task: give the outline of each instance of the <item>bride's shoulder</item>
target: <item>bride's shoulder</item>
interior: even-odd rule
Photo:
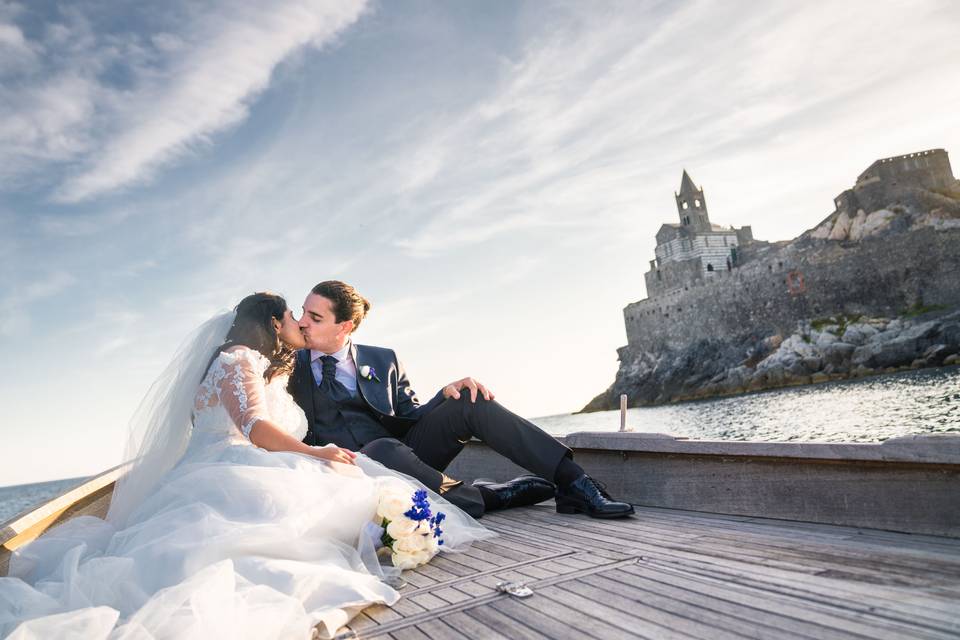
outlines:
[[[244,345],[236,345],[222,351],[218,354],[218,360],[226,366],[243,363],[247,363],[259,369],[265,369],[269,364],[270,360],[258,351]]]

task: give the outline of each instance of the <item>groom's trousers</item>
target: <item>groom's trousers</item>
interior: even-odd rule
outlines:
[[[469,393],[462,393],[459,400],[447,399],[412,426],[402,439],[382,438],[367,443],[360,451],[388,467],[414,477],[474,517],[480,517],[484,512],[483,498],[477,488],[446,476],[443,472],[470,439],[475,437],[516,464],[548,480],[553,480],[558,465],[563,458],[570,455],[569,449],[531,422],[514,414],[495,401],[488,401],[479,396],[475,403],[470,401]]]

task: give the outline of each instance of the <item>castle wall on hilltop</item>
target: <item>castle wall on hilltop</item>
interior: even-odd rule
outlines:
[[[858,178],[854,186],[837,196],[834,202],[838,211],[854,214],[861,209],[868,213],[883,208],[899,204],[901,195],[913,189],[924,189],[943,194],[953,194],[960,190],[953,175],[948,155],[944,149],[934,149],[874,161]]]
[[[655,352],[665,348],[681,349],[703,339],[792,332],[800,320],[840,314],[895,315],[917,304],[960,306],[960,229],[940,230],[925,228],[906,233],[882,234],[855,243],[819,242],[796,243],[767,253],[735,270],[722,272],[708,282],[701,281],[628,305],[624,311],[629,350]]]

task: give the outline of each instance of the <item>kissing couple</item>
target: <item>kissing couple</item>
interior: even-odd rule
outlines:
[[[597,518],[623,517],[634,513],[630,504],[613,501],[573,460],[571,451],[537,426],[502,407],[484,385],[469,376],[444,386],[427,402],[421,405],[394,350],[353,343],[352,337],[371,308],[369,302],[351,285],[334,280],[318,283],[307,296],[298,325],[307,348],[298,351],[288,390],[307,416],[308,432],[304,442],[310,445],[334,444],[350,451],[358,451],[388,467],[413,477],[477,519],[485,512],[533,504],[555,497],[558,513],[584,513]],[[472,437],[532,473],[501,484],[478,481],[469,486],[442,473]]]
[[[12,554],[8,576],[0,578],[0,637],[33,638],[65,637],[104,638],[178,637],[309,638],[314,630],[329,638],[369,603],[394,604],[400,596],[392,586],[400,571],[428,562],[438,551],[457,552],[494,535],[475,521],[486,511],[529,505],[555,496],[558,512],[618,518],[634,513],[631,505],[614,501],[573,460],[569,450],[538,427],[503,408],[483,385],[468,377],[445,386],[428,403],[420,404],[393,350],[353,343],[352,337],[371,307],[352,285],[327,280],[312,288],[298,322],[282,296],[258,292],[204,323],[187,340],[147,394],[132,419],[127,471],[115,487],[106,519],[84,516],[68,520]],[[473,436],[533,473],[505,483],[475,482],[469,485],[443,474],[445,468]],[[394,566],[379,561],[386,554]]]

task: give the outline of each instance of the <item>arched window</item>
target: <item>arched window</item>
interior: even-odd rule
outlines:
[[[701,203],[699,199],[695,199],[694,203],[695,207],[699,208],[701,205]]]
[[[713,272],[714,270],[713,264],[709,263],[707,265],[707,271],[709,272]]]
[[[687,201],[683,201],[682,204],[682,208],[685,210],[689,208],[688,202]]]

